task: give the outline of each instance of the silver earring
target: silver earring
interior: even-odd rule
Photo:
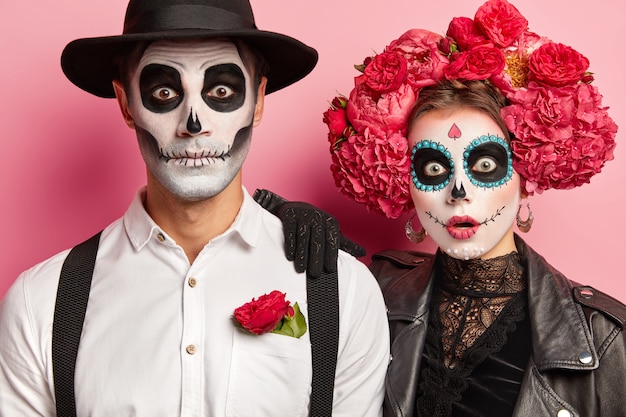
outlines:
[[[423,227],[417,232],[413,229],[412,224],[412,220],[416,217],[417,213],[414,213],[408,220],[405,226],[405,234],[408,240],[415,244],[422,242],[425,238],[427,234]]]
[[[519,204],[518,209],[516,216],[516,221],[518,228],[521,232],[527,233],[531,229],[534,219],[530,206],[529,202],[526,202],[526,206],[528,210],[528,216],[526,220],[522,220],[520,214],[523,204],[521,203]]]

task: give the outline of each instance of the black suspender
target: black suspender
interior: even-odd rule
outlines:
[[[74,386],[74,375],[77,353],[87,306],[96,256],[101,232],[100,232],[71,250],[63,264],[58,287],[54,316],[52,336],[52,359],[57,413],[57,417],[76,417]]]
[[[337,270],[332,273],[322,272],[319,278],[313,278],[307,274],[307,295],[309,326],[312,355],[312,390],[310,400],[310,417],[328,417],[332,416],[333,395],[338,348],[339,330],[339,304]]]
[[[101,232],[74,247],[67,256],[62,268],[58,289],[54,315],[52,343],[52,355],[57,417],[76,417],[74,385],[74,378],[77,353],[88,301],[92,278]],[[339,331],[339,306],[337,272],[323,274],[318,278],[313,278],[307,275],[307,297],[309,317],[309,328],[312,353],[312,389],[310,401],[310,417],[330,417],[332,413],[334,382],[337,358]]]

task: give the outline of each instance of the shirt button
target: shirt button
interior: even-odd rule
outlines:
[[[191,344],[186,347],[186,352],[190,355],[194,355],[197,351],[197,347],[193,344]]]
[[[156,237],[157,237],[157,240],[161,241],[159,242],[163,242],[165,241],[165,237],[162,233],[158,233]]]
[[[557,412],[557,417],[571,417],[572,415],[569,411],[565,409],[562,409]]]
[[[196,278],[192,277],[188,279],[188,285],[193,288],[197,285],[197,281]]]

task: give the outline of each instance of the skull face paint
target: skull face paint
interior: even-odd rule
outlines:
[[[441,249],[457,259],[488,258],[505,254],[515,249],[513,241],[513,226],[520,197],[520,177],[513,169],[510,149],[498,124],[487,115],[475,109],[462,108],[451,110],[433,110],[423,114],[415,121],[408,134],[409,144],[412,148],[412,182],[411,193],[420,222]]]
[[[131,79],[128,93],[129,111],[132,116],[142,156],[152,177],[173,195],[184,200],[203,200],[217,195],[231,183],[240,170],[250,147],[257,92],[252,84],[252,76],[247,70],[235,45],[229,41],[207,40],[181,42],[159,41],[150,45],[143,54]]]

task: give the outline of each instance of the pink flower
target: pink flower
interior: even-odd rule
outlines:
[[[593,86],[582,84],[561,88],[547,87],[531,82],[527,90],[520,90],[512,98],[513,104],[502,109],[502,115],[508,128],[516,137],[511,143],[514,156],[514,169],[521,175],[525,187],[530,194],[552,188],[559,189],[569,189],[589,182],[591,177],[600,171],[606,161],[613,159],[614,139],[617,127],[601,104],[601,97]]]
[[[383,52],[372,59],[366,67],[364,72],[365,76],[365,83],[372,89],[378,92],[388,92],[396,89],[400,87],[404,81],[407,70],[407,64],[406,60],[403,56],[393,52]]]
[[[530,54],[543,44],[550,41],[546,38],[543,38],[532,32],[524,32],[514,44],[504,50],[506,64],[504,70],[499,74],[495,74],[488,80],[493,84],[506,96],[508,96],[517,90],[528,85],[528,75],[529,71],[528,64]]]
[[[454,39],[460,51],[468,50],[476,46],[485,45],[494,45],[482,32],[481,29],[477,26],[473,20],[467,17],[455,17],[450,23],[446,34],[450,38]]]
[[[434,84],[443,77],[445,67],[448,63],[448,58],[439,51],[439,44],[443,37],[435,33],[426,30],[418,29],[413,29],[406,32],[385,48],[386,52],[394,52],[400,54],[405,57],[407,64],[407,71],[406,82],[415,89]]]
[[[362,133],[368,128],[372,130],[374,134],[383,134],[389,131],[402,131],[406,130],[408,118],[416,99],[415,94],[410,86],[406,85],[402,85],[397,90],[377,96],[373,96],[374,92],[363,83],[358,83],[352,91],[346,108],[348,120],[357,132]]]
[[[356,134],[349,137],[338,150],[332,153],[332,160],[331,169],[336,185],[341,192],[355,201],[364,204],[368,209],[385,215],[390,218],[397,218],[412,207],[412,202],[409,191],[409,172],[410,162],[407,139],[399,133],[393,133],[388,136],[384,134],[379,136],[366,129],[363,134]]]
[[[485,80],[496,74],[501,73],[505,65],[505,58],[503,52],[499,49],[487,46],[479,46],[464,52],[453,54],[450,64],[446,69],[445,74],[447,79],[481,80]]]
[[[539,83],[556,87],[561,87],[570,84],[574,84],[582,80],[589,66],[589,60],[581,54],[570,47],[559,43],[549,42],[541,46],[529,56],[529,80],[535,81]]]
[[[528,29],[528,22],[520,12],[511,4],[504,0],[490,0],[478,9],[474,19],[476,23],[487,36],[487,37],[493,41],[496,46],[504,48],[510,46],[516,41],[518,37]]]
[[[420,89],[435,84],[443,79],[484,80],[499,89],[511,103],[500,112],[513,136],[511,142],[515,170],[521,175],[523,185],[529,194],[552,188],[567,189],[586,183],[613,157],[617,127],[601,103],[601,96],[590,84],[594,77],[587,71],[589,61],[570,47],[555,43],[528,30],[528,21],[506,0],[488,0],[477,11],[473,20],[466,17],[454,18],[450,23],[445,37],[423,29],[411,29],[388,45],[383,53],[365,59],[356,69],[364,73],[354,79],[355,85],[347,102],[332,105],[324,114],[324,122],[328,125],[332,159],[331,170],[336,184],[342,193],[373,210],[394,219],[413,207],[410,195],[410,159],[406,135],[410,116]]]

